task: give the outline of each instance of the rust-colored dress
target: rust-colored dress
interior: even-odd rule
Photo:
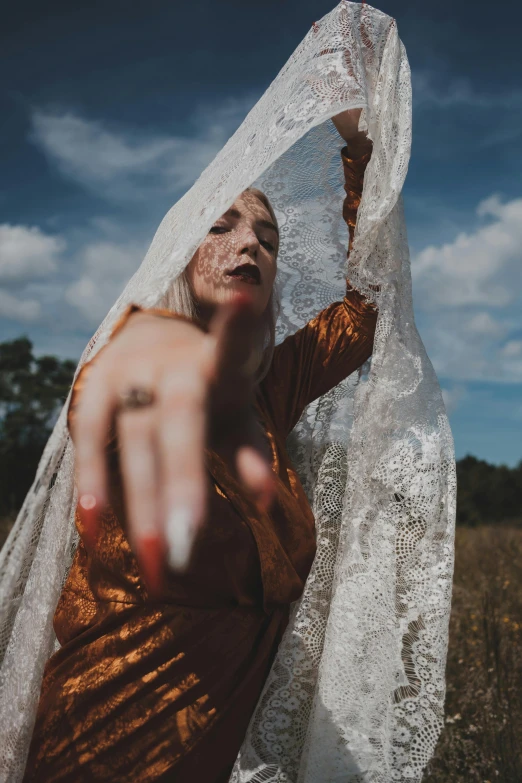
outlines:
[[[285,441],[307,404],[346,378],[371,355],[377,313],[349,284],[344,300],[331,305],[275,349],[272,365],[258,392],[255,404],[271,445],[273,469],[277,476],[276,499],[269,513],[260,514],[218,456],[207,451],[209,506],[208,521],[196,540],[188,572],[169,575],[167,591],[160,601],[150,599],[128,542],[116,450],[111,456],[111,507],[103,514],[101,533],[93,549],[81,539],[54,617],[54,629],[62,647],[47,662],[24,782],[110,783],[127,782],[223,783],[227,781],[288,620],[290,604],[301,596],[315,553],[314,518],[301,485],[285,449]],[[342,213],[349,226],[351,244],[364,173],[370,154],[351,160],[345,147],[342,153],[347,195]],[[83,374],[75,386],[75,398],[81,387]]]

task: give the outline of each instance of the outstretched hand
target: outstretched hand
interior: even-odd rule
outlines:
[[[218,306],[210,319],[208,334],[184,320],[165,318],[143,312],[133,314],[125,326],[101,352],[87,379],[79,400],[73,427],[80,512],[86,539],[92,542],[97,534],[100,512],[108,501],[108,481],[105,448],[108,428],[115,414],[129,539],[151,593],[160,593],[165,560],[173,569],[184,570],[188,564],[194,538],[206,519],[207,478],[204,449],[211,448],[223,457],[250,494],[264,509],[270,505],[274,488],[274,478],[260,426],[256,419],[253,406],[253,374],[249,366],[256,334],[256,321],[249,296],[241,293],[228,303]],[[135,386],[148,388],[154,396],[154,403],[148,407],[117,412],[121,393]]]

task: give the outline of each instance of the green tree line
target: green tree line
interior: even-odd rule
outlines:
[[[53,356],[34,357],[32,343],[25,336],[13,341],[0,343],[0,517],[12,517],[20,507],[33,480],[42,451],[70,388],[76,365],[72,360],[60,360]],[[522,523],[522,458],[517,467],[497,466],[469,455],[457,462],[458,497],[457,502],[457,524],[470,526],[498,523]]]
[[[23,337],[13,341],[0,343],[0,517],[11,516],[19,509],[33,481],[41,454],[70,388],[76,366],[75,362],[68,360],[62,361],[53,356],[43,356],[36,358],[33,354],[33,346],[29,339]]]

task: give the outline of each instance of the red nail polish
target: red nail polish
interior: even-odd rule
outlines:
[[[269,511],[273,503],[275,496],[275,484],[273,480],[268,480],[270,481],[266,482],[257,499],[257,504],[261,511],[265,513]]]
[[[89,493],[85,493],[80,496],[78,503],[78,508],[83,530],[83,536],[87,544],[92,548],[96,543],[98,528],[98,522],[99,504],[95,496]]]
[[[158,536],[152,536],[140,539],[137,549],[140,568],[144,580],[150,597],[159,598],[164,591],[164,564],[165,556],[164,547],[161,540]]]

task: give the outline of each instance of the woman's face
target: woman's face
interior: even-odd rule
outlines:
[[[276,274],[276,263],[279,240],[278,231],[268,210],[255,194],[245,191],[234,203],[230,209],[216,221],[192,258],[187,268],[187,275],[197,301],[213,304],[226,302],[237,291],[248,290],[253,299],[253,308],[257,315],[263,314],[268,304]]]

